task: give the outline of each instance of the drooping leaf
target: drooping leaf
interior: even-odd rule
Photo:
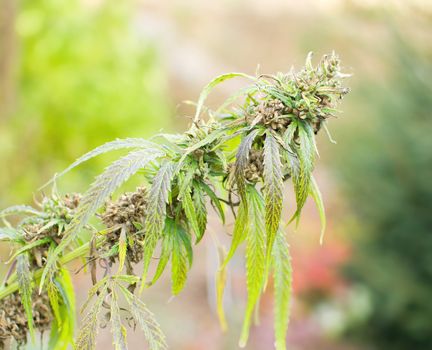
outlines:
[[[64,233],[65,237],[50,256],[48,258],[40,283],[41,289],[46,277],[54,269],[57,257],[65,248],[67,248],[76,237],[80,231],[87,223],[93,214],[98,210],[114,191],[139,170],[144,167],[157,158],[164,154],[156,149],[142,149],[134,151],[114,162],[100,175],[96,179],[87,192],[83,195],[74,217]]]
[[[248,217],[249,225],[246,240],[246,273],[248,297],[245,315],[239,346],[244,347],[247,343],[253,312],[259,300],[264,285],[266,268],[266,247],[265,214],[264,201],[260,194],[253,186],[249,185],[246,189],[246,197],[249,204]]]
[[[161,330],[159,323],[155,319],[153,314],[139,298],[133,294],[128,290],[122,286],[119,286],[129,304],[130,310],[135,320],[143,331],[147,341],[148,341],[149,347],[150,350],[163,350],[168,349],[166,342],[165,337]]]
[[[21,301],[25,311],[27,318],[28,326],[30,334],[34,341],[34,327],[32,307],[33,280],[33,277],[29,267],[29,257],[27,253],[23,253],[17,257],[17,264],[16,268],[18,280],[19,290],[21,297]]]
[[[274,314],[275,344],[276,350],[286,350],[286,335],[288,326],[290,311],[290,306],[292,283],[292,277],[291,260],[289,252],[289,247],[287,243],[283,232],[280,229],[277,234],[273,251],[274,283],[275,298],[274,307]]]
[[[174,164],[170,162],[165,162],[160,167],[152,183],[149,195],[145,224],[145,238],[143,243],[144,247],[143,270],[141,290],[144,288],[147,275],[152,256],[165,224],[166,212],[166,206],[168,202],[168,198],[171,187],[171,182],[174,169]]]
[[[283,180],[281,158],[279,150],[279,145],[276,140],[269,131],[266,135],[264,146],[264,182],[265,204],[265,215],[267,240],[266,244],[267,250],[266,254],[268,263],[270,262],[271,252],[276,234],[280,224],[283,201]]]
[[[172,291],[173,295],[177,295],[183,288],[185,284],[187,277],[187,258],[183,251],[182,251],[181,247],[174,246],[172,252],[171,265],[172,263]]]
[[[326,217],[324,204],[321,193],[317,184],[316,181],[313,176],[311,176],[310,193],[314,201],[315,202],[319,213],[321,224],[320,244],[322,244],[323,243],[324,235],[326,227]]]
[[[259,131],[258,129],[255,129],[242,139],[240,144],[236,155],[235,168],[235,178],[239,194],[243,201],[244,200],[245,194],[245,190],[246,182],[244,173],[246,168],[248,164],[250,149],[251,151],[252,144]],[[247,204],[245,201],[245,207],[247,211]]]
[[[177,295],[183,288],[186,282],[188,269],[192,262],[192,252],[191,241],[189,236],[185,230],[178,224],[174,223],[172,233],[172,253],[171,257],[172,271],[172,291],[173,295]]]
[[[303,207],[310,192],[311,178],[311,174],[313,170],[315,158],[315,146],[314,135],[311,126],[307,123],[298,122],[298,143],[297,152],[300,166],[298,174],[293,174],[293,180],[296,198],[297,208],[295,213],[290,220],[290,222],[296,218],[297,224],[299,221],[301,212]]]
[[[197,244],[201,240],[205,232],[207,224],[207,213],[206,204],[205,193],[200,185],[201,184],[194,180],[193,192],[192,196],[194,208],[195,210],[198,227],[198,232],[196,232],[197,237],[196,242]]]
[[[126,330],[121,321],[120,308],[118,304],[118,298],[117,293],[113,289],[111,296],[111,331],[113,335],[113,343],[116,350],[128,350],[126,339]]]
[[[82,325],[76,340],[75,349],[95,350],[96,348],[95,340],[99,328],[98,321],[98,317],[102,307],[106,294],[109,285],[105,283],[102,288],[101,292],[98,296],[92,307],[82,320]]]

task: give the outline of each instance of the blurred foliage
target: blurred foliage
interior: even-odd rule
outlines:
[[[359,236],[354,242],[354,258],[347,271],[351,279],[367,287],[370,295],[371,311],[364,323],[351,325],[350,335],[370,343],[374,348],[382,350],[432,349],[432,306],[430,299],[432,292],[432,148],[432,121],[431,117],[432,103],[432,47],[427,48],[424,42],[420,45],[422,51],[416,49],[412,39],[408,40],[395,33],[391,56],[385,58],[391,77],[382,84],[376,81],[364,81],[363,94],[358,94],[358,103],[365,114],[358,116],[352,131],[346,130],[345,148],[339,147],[341,154],[339,168],[346,187],[347,197],[359,219]]]
[[[152,45],[140,36],[139,29],[133,22],[131,1],[31,0],[19,1],[16,13],[15,27],[19,50],[15,85],[16,103],[11,114],[0,116],[0,164],[7,164],[7,170],[0,178],[1,206],[28,199],[32,192],[52,176],[54,172],[61,170],[78,156],[104,142],[119,137],[148,136],[168,123],[169,104],[165,99],[164,75]],[[96,172],[86,171],[95,168],[100,168],[103,160],[90,163],[83,172],[69,177],[75,187],[83,183],[87,184]]]

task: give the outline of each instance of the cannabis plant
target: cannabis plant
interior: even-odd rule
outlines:
[[[315,68],[309,54],[304,69],[286,74],[251,76],[240,73],[223,74],[208,84],[199,97],[191,127],[185,134],[159,134],[148,140],[133,138],[112,141],[84,155],[53,179],[50,183],[85,161],[104,153],[121,149],[130,151],[106,168],[82,195],[70,195],[63,198],[56,194],[43,200],[39,209],[25,206],[12,207],[0,213],[3,218],[18,214],[23,216],[14,227],[6,220],[0,236],[14,246],[10,260],[11,268],[4,286],[0,290],[2,331],[0,341],[13,337],[20,344],[26,343],[28,330],[32,338],[36,329],[42,332],[51,327],[50,345],[51,349],[63,349],[73,343],[77,349],[94,349],[99,323],[110,323],[116,349],[127,349],[126,325],[141,327],[151,350],[166,349],[167,345],[159,325],[139,296],[143,290],[153,285],[166,270],[169,262],[173,295],[177,295],[184,287],[193,259],[193,248],[205,235],[210,204],[224,223],[228,210],[235,219],[231,246],[226,255],[221,248],[221,264],[216,277],[218,313],[222,327],[226,327],[222,301],[227,265],[240,245],[245,242],[248,298],[239,346],[246,346],[253,313],[272,275],[275,288],[275,348],[284,350],[291,292],[291,268],[289,251],[285,236],[282,210],[285,182],[292,181],[297,207],[292,216],[285,222],[299,221],[306,199],[311,196],[319,209],[324,233],[325,220],[324,207],[318,187],[312,175],[317,151],[315,136],[321,129],[327,130],[326,121],[335,114],[337,102],[349,91],[341,85],[342,75],[338,57],[334,54],[324,56]],[[74,300],[70,280],[65,264],[71,260],[85,257],[83,265],[88,268],[93,284],[82,310],[85,314],[80,329],[74,339]],[[234,94],[215,111],[204,107],[206,97],[215,86],[236,76],[250,80],[250,85]],[[139,173],[143,182],[134,192],[121,194],[117,199],[114,192],[131,177]],[[142,274],[138,275],[133,271],[136,264],[142,265]]]

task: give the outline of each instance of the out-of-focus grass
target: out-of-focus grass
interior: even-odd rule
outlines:
[[[338,149],[339,161],[339,171],[348,200],[359,221],[353,243],[354,254],[348,270],[350,279],[366,288],[370,303],[370,310],[365,310],[364,321],[346,325],[350,334],[380,349],[428,349],[432,347],[432,308],[429,300],[432,293],[432,187],[431,183],[432,175],[432,66],[431,62],[432,46],[425,42],[418,43],[414,37],[393,31],[387,44],[391,50],[382,58],[388,63],[388,79],[381,83],[370,77],[362,80],[362,95],[357,95],[356,101],[368,113],[361,119],[369,127],[359,128],[359,123],[353,128],[344,129],[351,137],[343,139],[347,147]]]
[[[24,0],[17,3],[12,25],[15,53],[9,69],[13,71],[10,87],[14,96],[11,108],[0,116],[0,163],[4,167],[0,179],[0,207],[27,200],[36,189],[52,176],[55,171],[59,171],[83,153],[100,144],[118,137],[148,136],[167,124],[171,104],[166,99],[165,76],[152,43],[142,36],[135,25],[132,2],[112,1],[90,1]],[[83,190],[105,163],[95,160],[70,176],[70,187]]]

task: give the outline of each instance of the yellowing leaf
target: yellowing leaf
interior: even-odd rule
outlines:
[[[283,232],[280,229],[277,234],[273,251],[274,280],[275,300],[274,304],[275,342],[276,350],[286,350],[286,336],[290,312],[290,306],[292,282],[291,260],[289,252],[289,247],[287,243]]]

